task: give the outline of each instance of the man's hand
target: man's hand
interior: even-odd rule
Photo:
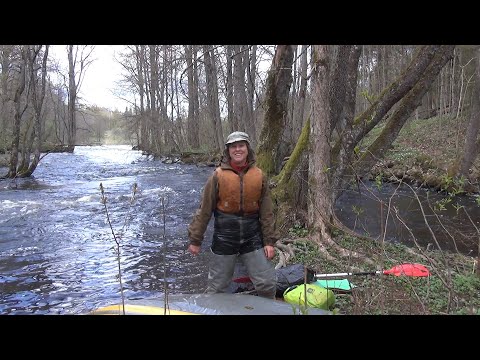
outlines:
[[[196,245],[190,244],[188,248],[189,252],[193,255],[195,256],[199,254],[200,250],[201,247]]]
[[[273,258],[275,254],[275,250],[273,246],[269,245],[265,245],[264,248],[265,255],[269,260],[273,259]]]

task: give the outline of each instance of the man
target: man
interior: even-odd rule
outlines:
[[[268,185],[268,181],[262,170],[255,166],[255,155],[251,147],[248,134],[237,131],[230,134],[227,139],[221,164],[208,179],[204,188],[201,204],[188,228],[188,234],[190,242],[188,249],[194,256],[199,253],[206,229],[213,212],[215,217],[213,238],[211,248],[212,255],[209,268],[207,293],[226,292],[233,276],[237,259],[241,260],[245,267],[258,295],[269,298],[275,298],[276,286],[276,279],[275,270],[271,260],[275,254],[274,245],[278,238],[274,226],[273,206]]]

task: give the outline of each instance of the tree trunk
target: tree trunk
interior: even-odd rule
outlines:
[[[298,91],[298,95],[296,101],[294,114],[293,118],[292,135],[292,140],[298,139],[304,124],[305,108],[305,102],[307,90],[307,72],[308,68],[307,55],[307,45],[302,45],[301,50],[299,77],[300,77],[300,83]]]
[[[149,80],[150,78],[149,95],[150,104],[149,115],[150,122],[154,130],[153,137],[153,145],[155,153],[160,154],[163,150],[162,134],[163,134],[161,123],[162,121],[157,110],[157,94],[160,93],[159,88],[161,87],[159,83],[158,64],[157,50],[155,45],[149,45],[149,63],[150,67]],[[161,97],[158,102],[164,101]]]
[[[229,126],[228,132],[230,133],[234,131],[239,128],[239,126],[234,115],[233,96],[233,78],[232,65],[233,45],[226,45],[226,58],[227,56],[226,63],[226,90],[227,112],[227,118]]]
[[[288,98],[292,80],[292,70],[294,46],[290,45],[278,45],[275,54],[267,79],[266,99],[265,100],[266,111],[258,148],[257,162],[259,167],[270,176],[275,174],[276,170],[281,163],[285,154],[280,151],[279,148],[288,113]]]
[[[465,178],[469,178],[470,174],[470,169],[479,153],[480,145],[480,140],[478,140],[478,135],[480,128],[480,48],[478,48],[476,54],[476,62],[475,60],[476,67],[475,78],[473,85],[471,100],[469,123],[467,129],[464,150],[460,165],[459,175],[463,175]]]
[[[255,126],[254,115],[255,92],[256,72],[256,63],[257,45],[251,45],[251,52],[245,51],[245,58],[247,62],[247,118],[250,124],[249,126],[254,131],[251,131],[251,136],[254,140],[253,145],[255,146],[257,142],[257,131]]]
[[[10,98],[9,93],[9,70],[11,62],[11,57],[13,49],[13,45],[0,45],[0,62],[1,66],[0,79],[0,123],[1,129],[0,147],[6,147],[6,143],[8,138],[8,134],[7,129],[11,127],[7,125],[7,119],[9,116],[9,112],[8,105]]]
[[[437,50],[434,57],[429,65],[422,74],[420,78],[402,100],[393,114],[389,118],[388,122],[383,129],[381,133],[373,143],[369,147],[354,166],[356,173],[362,175],[369,171],[378,159],[383,156],[397,137],[403,126],[409,117],[420,103],[423,97],[439,74],[441,70],[453,55],[454,46],[444,45]]]
[[[147,120],[145,116],[145,81],[144,77],[145,57],[145,45],[136,45],[135,48],[136,63],[137,79],[137,86],[139,91],[139,95],[140,101],[138,114],[139,120],[139,126],[140,136],[138,145],[141,150],[147,150],[150,146],[148,139],[148,131]]]
[[[73,51],[73,45],[69,45],[68,48],[69,73],[68,74],[69,85],[68,92],[68,116],[67,127],[68,131],[67,134],[67,138],[68,146],[71,147],[75,146],[76,138],[76,107],[77,89],[77,85],[75,79],[75,65]]]
[[[252,145],[254,148],[255,138],[255,134],[254,127],[252,130],[252,123],[248,118],[247,99],[245,85],[245,74],[246,66],[244,53],[248,48],[241,45],[234,45],[233,50],[234,50],[233,83],[234,102],[233,105],[235,121],[239,127],[233,131],[246,131],[250,136]]]
[[[22,177],[28,177],[33,174],[40,160],[40,147],[41,149],[43,131],[42,124],[42,110],[45,96],[46,86],[47,64],[49,48],[49,45],[46,45],[43,57],[41,69],[41,79],[39,85],[40,89],[36,88],[38,87],[38,77],[36,69],[32,67],[31,77],[35,85],[37,85],[33,90],[32,99],[34,110],[34,114],[33,145],[33,154],[34,156],[27,170],[18,175]],[[39,52],[42,47],[40,44],[38,51]],[[41,91],[40,92],[37,97],[37,91]]]
[[[189,146],[194,149],[198,149],[200,147],[199,143],[198,108],[195,106],[198,106],[198,93],[196,92],[194,78],[194,68],[193,64],[196,60],[193,54],[193,45],[184,45],[187,63],[188,87],[188,103],[189,105],[188,110],[187,131],[188,135],[187,137]]]
[[[28,46],[25,45],[20,48],[21,56],[19,67],[19,82],[15,92],[13,100],[14,106],[14,123],[12,137],[11,154],[9,164],[9,171],[7,175],[8,178],[15,178],[17,174],[18,154],[19,150],[20,130],[20,125],[21,119],[24,109],[22,110],[20,109],[21,105],[20,103],[21,97],[25,89],[26,81],[26,72],[27,54],[27,50]]]
[[[329,177],[330,161],[331,107],[329,96],[330,86],[330,82],[331,52],[333,48],[327,45],[313,45],[313,52],[312,95],[312,106],[310,130],[311,147],[310,151],[309,170],[308,213],[309,226],[322,237],[329,236],[328,226],[332,223],[333,213],[333,200]],[[321,242],[321,238],[316,238],[317,242]]]
[[[223,130],[222,130],[219,105],[217,75],[215,62],[210,53],[209,45],[204,45],[204,54],[207,88],[207,97],[209,113],[214,133],[215,146],[215,150],[219,152],[223,151],[224,145]]]

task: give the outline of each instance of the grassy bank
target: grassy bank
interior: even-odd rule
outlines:
[[[288,263],[301,263],[319,273],[331,273],[384,270],[403,263],[419,263],[424,265],[432,272],[430,277],[418,277],[385,275],[373,276],[358,276],[350,277],[350,282],[356,287],[350,292],[336,294],[336,306],[338,313],[351,315],[364,314],[473,314],[480,315],[480,276],[474,272],[478,269],[477,258],[455,253],[382,242],[378,240],[356,237],[337,231],[334,235],[335,246],[325,245],[326,250],[334,259],[325,257],[325,252],[307,237],[298,237],[292,245],[298,250]],[[405,181],[417,186],[425,186],[442,190],[447,188],[448,183],[454,183],[448,171],[463,149],[466,125],[462,119],[433,118],[418,120],[412,119],[404,127],[392,147],[372,170],[371,179],[386,181]],[[471,175],[471,191],[478,192],[480,161],[477,156]],[[380,125],[361,145],[361,149],[365,149],[382,129]],[[339,253],[339,248],[345,249],[353,255],[346,256]],[[290,235],[299,235],[298,231],[290,231]]]
[[[392,275],[369,275],[351,276],[349,280],[353,288],[350,292],[335,292],[335,307],[338,314],[353,315],[396,315],[400,314],[423,315],[436,315],[447,314],[480,315],[480,278],[475,273],[475,258],[436,251],[420,251],[400,245],[357,238],[337,232],[334,239],[340,246],[363,256],[372,262],[367,262],[351,257],[342,258],[338,253],[334,261],[326,259],[318,247],[308,237],[295,239],[293,244],[296,256],[289,263],[301,263],[318,273],[331,273],[358,272],[351,270],[372,271],[389,269],[394,266],[406,263],[418,263],[424,265],[429,269],[431,276],[427,277],[396,276]],[[336,249],[327,246],[329,253],[335,256]]]

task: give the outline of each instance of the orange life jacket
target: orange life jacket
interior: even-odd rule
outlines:
[[[219,168],[216,169],[216,174],[218,181],[218,188],[217,209],[223,212],[231,214],[240,214],[247,215],[259,212],[259,202],[262,191],[262,172],[258,167],[252,166],[246,173],[238,174],[231,170]]]

